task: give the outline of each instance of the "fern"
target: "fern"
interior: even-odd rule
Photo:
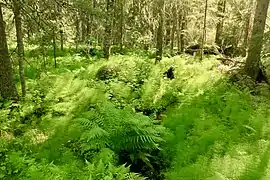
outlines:
[[[90,175],[88,177],[93,180],[97,179],[120,180],[141,180],[146,179],[141,177],[137,174],[129,172],[129,168],[124,165],[116,167],[114,164],[114,152],[108,149],[102,149],[100,153],[95,157],[92,163],[87,162],[87,169]]]
[[[159,125],[154,125],[153,121],[146,117],[141,115],[135,114],[129,110],[125,109],[121,110],[116,108],[110,104],[104,104],[104,105],[81,114],[78,118],[75,119],[70,123],[74,125],[70,127],[77,130],[80,135],[78,139],[73,139],[78,142],[80,155],[82,155],[90,161],[95,156],[94,154],[101,151],[105,148],[108,148],[122,158],[122,152],[126,152],[128,154],[123,158],[124,162],[130,161],[134,166],[140,161],[144,163],[148,168],[153,169],[152,164],[151,166],[152,153],[160,150],[160,144],[164,141],[161,137],[167,131]]]

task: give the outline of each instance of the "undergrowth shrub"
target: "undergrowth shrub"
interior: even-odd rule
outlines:
[[[81,155],[86,159],[91,160],[95,154],[95,153],[100,151],[104,148],[108,148],[115,152],[119,159],[119,163],[128,163],[131,165],[131,169],[136,170],[134,169],[141,170],[137,172],[142,172],[142,169],[149,171],[153,169],[151,163],[154,153],[159,150],[160,144],[163,142],[162,135],[166,132],[164,128],[158,125],[154,125],[151,119],[144,116],[132,113],[131,110],[119,110],[110,105],[106,105],[94,110],[94,109],[88,112],[84,112],[73,121],[70,133],[74,138],[68,146],[75,147],[74,151]]]
[[[117,76],[118,74],[119,68],[116,66],[110,66],[104,65],[106,66],[102,66],[98,71],[96,75],[97,79],[101,80],[105,81],[103,80],[108,80]]]
[[[142,180],[143,178],[137,174],[130,172],[129,168],[124,165],[118,165],[115,153],[111,150],[106,148],[101,149],[99,152],[96,152],[94,157],[89,161],[85,161],[81,159],[68,148],[61,144],[67,139],[67,135],[63,137],[51,136],[45,143],[40,146],[31,144],[31,142],[24,138],[8,139],[5,137],[0,137],[0,175],[1,179],[49,179],[59,179],[63,180],[68,179],[108,179],[115,180],[113,179],[126,180]],[[63,136],[66,132],[60,130]]]
[[[20,104],[4,103],[0,104],[0,178],[7,179],[129,179],[144,179],[135,173],[139,173],[150,179],[183,179],[205,179],[216,173],[209,167],[213,160],[226,155],[231,146],[237,143],[248,142],[252,143],[261,138],[269,138],[269,126],[265,126],[266,117],[270,115],[263,107],[268,107],[264,98],[253,98],[247,90],[241,89],[224,80],[219,81],[222,75],[215,69],[217,62],[212,56],[199,63],[194,57],[184,55],[170,59],[166,58],[156,66],[153,59],[148,59],[137,56],[112,56],[108,62],[94,58],[85,58],[78,55],[58,58],[59,69],[48,68],[48,72],[41,73],[36,80],[34,69],[30,68],[28,78],[28,94]],[[164,74],[170,67],[174,67],[174,79],[170,80]],[[163,116],[159,121],[153,121],[161,112]],[[261,93],[268,95],[266,87]]]
[[[165,126],[172,130],[175,136],[168,139],[168,150],[166,150],[169,156],[174,153],[171,169],[167,174],[167,179],[175,179],[179,178],[190,179],[202,179],[214,175],[210,168],[207,171],[203,172],[199,169],[207,167],[207,164],[201,164],[204,162],[210,162],[213,156],[224,156],[229,148],[235,143],[255,141],[263,137],[262,128],[266,120],[257,113],[256,107],[253,106],[253,98],[248,91],[240,91],[238,88],[224,80],[215,84],[215,87],[208,90],[190,101],[187,101],[178,108],[170,109],[164,122]],[[198,170],[194,170],[194,168],[197,166],[198,166]]]

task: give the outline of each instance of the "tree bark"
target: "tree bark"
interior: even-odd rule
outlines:
[[[18,95],[15,84],[13,78],[12,67],[10,59],[8,52],[8,48],[7,43],[5,31],[5,23],[3,19],[3,16],[1,4],[0,2],[0,96],[5,99],[11,99],[18,100]]]
[[[26,85],[24,67],[24,47],[23,36],[22,25],[21,10],[21,6],[18,0],[14,0],[13,3],[14,6],[13,9],[15,21],[16,30],[17,44],[19,60],[19,71],[21,86],[22,94],[23,98],[26,94]]]
[[[251,38],[249,43],[248,56],[246,61],[245,70],[246,74],[251,77],[255,82],[257,78],[260,70],[260,59],[262,47],[263,45],[264,31],[266,23],[267,13],[268,12],[269,0],[257,0],[257,5],[254,20],[254,24]]]
[[[164,35],[164,0],[158,0],[158,4],[159,10],[158,14],[159,16],[159,25],[157,31],[157,42],[156,49],[157,47],[156,58],[156,63],[160,62],[162,60],[163,52]]]
[[[218,5],[218,16],[219,20],[216,28],[216,32],[215,43],[219,46],[223,45],[222,44],[221,37],[223,29],[224,21],[224,16],[226,9],[226,0],[219,0]]]
[[[109,59],[110,55],[111,42],[112,36],[111,38],[112,34],[112,20],[111,20],[113,13],[114,0],[107,0],[107,12],[106,17],[105,34],[103,44],[104,58]]]

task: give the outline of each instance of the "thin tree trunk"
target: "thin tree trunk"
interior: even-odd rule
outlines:
[[[109,59],[110,55],[111,41],[112,37],[111,39],[112,33],[112,20],[111,20],[113,13],[114,0],[107,0],[107,9],[105,31],[104,42],[103,40],[104,45],[103,49],[104,53],[104,58]]]
[[[171,34],[171,20],[170,19],[166,17],[165,20],[166,18],[165,28],[166,26],[165,31],[166,29],[165,34],[165,43],[166,47],[170,44]]]
[[[90,16],[91,15],[87,15],[86,20],[86,34],[87,38],[91,37],[91,36],[92,28],[91,30],[92,22],[92,15]]]
[[[252,34],[249,45],[247,61],[246,60],[245,70],[247,75],[251,77],[255,82],[257,78],[260,70],[260,59],[262,47],[263,45],[264,31],[266,23],[267,13],[268,12],[269,0],[257,0],[257,4],[256,11],[254,19],[254,24]]]
[[[204,18],[204,22],[203,33],[201,46],[200,55],[200,60],[204,59],[203,58],[204,51],[204,47],[206,39],[206,26],[207,14],[208,4],[208,0],[205,0],[205,7]]]
[[[120,12],[121,10],[120,19],[120,51],[122,54],[123,50],[123,44],[124,30],[124,0],[122,0],[120,1],[121,5]]]
[[[223,45],[222,44],[221,37],[223,29],[224,21],[224,16],[226,9],[226,0],[219,0],[218,5],[218,16],[219,20],[216,28],[216,32],[215,43],[219,46]]]
[[[64,33],[62,29],[60,31],[60,39],[61,47],[61,51],[64,51]]]
[[[91,19],[90,22],[90,27],[91,25],[90,30],[90,34],[91,38],[94,37],[96,41],[98,39],[97,35],[98,36],[95,30],[96,28],[96,22],[95,20],[96,14],[93,14],[92,12],[90,19]],[[95,10],[97,6],[97,0],[93,0],[92,3],[93,9]],[[99,42],[98,40],[97,42]],[[96,47],[96,44],[95,45]]]
[[[24,67],[24,45],[23,38],[22,25],[21,10],[19,2],[16,0],[14,0],[13,3],[14,7],[13,12],[14,10],[14,14],[16,30],[17,43],[19,60],[19,71],[21,86],[22,94],[23,98],[26,94],[26,85]]]
[[[185,13],[187,12],[183,12],[182,24],[181,27],[180,42],[180,48],[181,46],[180,52],[182,53],[184,52],[185,44],[185,34],[184,30],[185,31],[187,27],[186,15]]]
[[[76,34],[75,41],[76,47],[76,51],[78,51],[79,42],[80,34],[80,23],[77,11],[76,14],[76,18],[75,16],[76,19],[75,20]]]
[[[180,37],[181,39],[182,25],[182,18],[183,20],[182,10],[179,10],[178,15],[179,14],[177,17],[178,17],[177,28],[177,42],[178,52],[179,54],[183,53],[181,51],[181,41]],[[177,8],[179,9],[179,7]]]
[[[116,18],[118,18],[116,11],[117,13],[117,5],[115,5],[114,4],[111,16],[112,20],[111,33],[112,34],[114,34],[114,36],[111,36],[111,45],[115,45],[119,42],[118,39],[119,37],[117,35],[118,32],[115,31],[118,30],[118,29],[115,30],[114,27],[118,27],[116,25],[117,23]],[[116,1],[118,0],[114,0]],[[114,3],[116,4],[116,2]]]
[[[86,27],[84,14],[80,8],[79,10],[79,16],[78,20],[79,18],[80,33],[80,40],[81,44],[83,42],[85,42]]]
[[[57,48],[56,45],[56,35],[54,30],[53,35],[53,51],[54,55],[53,53],[54,57],[54,67],[57,68],[57,62],[56,49]]]
[[[171,54],[173,54],[174,48],[175,38],[175,34],[177,27],[177,9],[176,5],[174,5],[172,10],[173,18],[172,16],[173,20],[173,24],[171,38]]]
[[[158,0],[159,14],[158,12],[159,16],[159,24],[157,32],[157,46],[156,59],[156,63],[160,62],[162,60],[163,52],[164,33],[164,0]]]
[[[178,53],[181,54],[184,52],[185,41],[184,38],[184,31],[186,28],[186,17],[185,12],[184,10],[180,10],[180,6],[179,8],[179,12],[177,13],[179,14],[178,19],[178,31],[177,35],[178,43],[177,41],[178,47]]]
[[[0,2],[0,94],[1,98],[7,99],[11,99],[18,100],[18,95],[15,84],[13,78],[12,67],[10,59],[8,52],[8,48],[7,43],[5,31],[5,23],[3,19],[3,16],[1,4]]]

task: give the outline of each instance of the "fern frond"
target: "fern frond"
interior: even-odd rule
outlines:
[[[93,122],[92,122],[88,119],[82,118],[78,118],[74,120],[75,122],[76,123],[81,125],[82,127],[87,128],[92,128],[93,124]]]

